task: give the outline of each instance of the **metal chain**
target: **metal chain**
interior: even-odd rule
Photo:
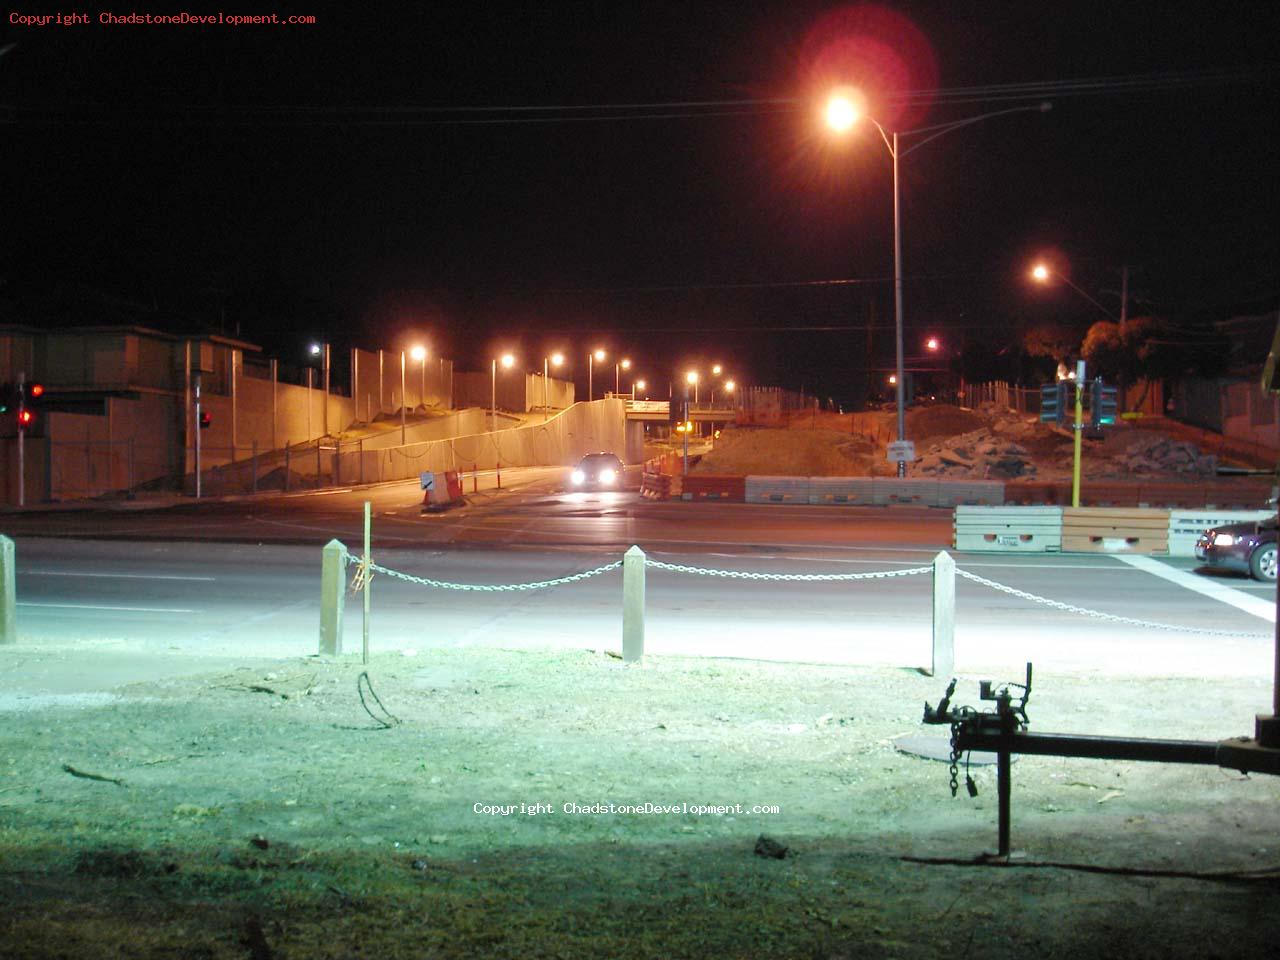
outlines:
[[[1226,631],[1201,628],[1192,626],[1167,624],[1114,615],[1064,603],[1039,596],[990,580],[958,568],[955,573],[967,579],[1019,598],[1043,604],[1055,609],[1103,620],[1109,622],[1181,632],[1223,637],[1242,638],[1254,638],[1271,635],[1252,632]]]
[[[952,798],[958,795],[958,764],[961,754],[958,744],[958,739],[961,726],[961,721],[957,719],[952,721],[950,743],[951,749],[949,769],[949,785]]]
[[[844,581],[908,576],[931,572],[933,568],[928,566],[889,571],[881,571],[865,573],[829,574],[788,574],[766,573],[712,569],[667,563],[651,559],[646,559],[646,566],[673,572],[751,580],[812,582],[819,581]]]
[[[436,588],[453,590],[485,592],[504,592],[534,590],[576,582],[622,567],[622,559],[596,568],[560,578],[544,581],[526,583],[493,585],[483,584],[460,584],[419,577],[392,570],[375,563],[369,565],[372,570],[403,581]]]

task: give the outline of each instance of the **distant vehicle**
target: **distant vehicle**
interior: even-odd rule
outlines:
[[[1208,530],[1199,537],[1195,546],[1195,556],[1209,567],[1220,567],[1248,574],[1256,580],[1274,582],[1277,578],[1277,516],[1260,521],[1225,525]]]
[[[618,489],[621,485],[624,467],[620,458],[610,452],[599,452],[585,455],[571,473],[571,483],[574,489]]]

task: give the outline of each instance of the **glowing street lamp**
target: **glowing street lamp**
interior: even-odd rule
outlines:
[[[699,374],[695,371],[689,371],[686,375],[686,383],[694,388],[694,404],[698,404],[698,392]],[[686,396],[688,391],[686,387]]]
[[[499,361],[504,369],[509,369],[514,365],[515,359],[513,355],[505,352],[500,358],[495,357],[491,362],[491,416],[490,431],[496,430],[496,376]]]
[[[1052,278],[1060,280],[1097,308],[1110,319],[1119,322],[1123,328],[1125,321],[1125,309],[1127,298],[1127,291],[1122,296],[1121,316],[1118,318],[1094,298],[1064,275],[1042,261],[1034,264],[1030,272],[1031,279],[1042,285],[1048,284]],[[1127,268],[1125,268],[1125,281],[1127,287]]]
[[[414,345],[410,351],[410,356],[415,360],[419,362],[421,367],[420,394],[420,405],[425,406],[425,363],[427,356],[427,351],[425,347],[421,345]]]
[[[940,341],[935,337],[930,337],[926,340],[925,345],[926,349],[931,352],[937,352],[940,348]]]
[[[720,376],[722,372],[722,366],[718,363],[713,365],[711,369],[711,373],[715,376]]]
[[[624,358],[615,364],[615,388],[614,395],[620,394],[620,384],[619,380],[620,376],[619,370],[629,370],[631,366],[631,360]]]
[[[597,349],[593,352],[588,354],[588,401],[593,401],[593,366],[595,361],[604,361],[607,355],[605,350],[601,349]]]
[[[631,396],[631,400],[634,401],[636,397],[637,390],[642,391],[646,388],[646,381],[642,379],[632,383]]]
[[[544,423],[549,417],[548,380],[548,365],[558,367],[562,365],[564,361],[564,355],[559,352],[555,352],[548,357],[544,357]]]
[[[938,125],[901,132],[887,133],[882,125],[863,110],[856,92],[845,89],[834,92],[826,106],[825,119],[829,128],[837,134],[846,133],[865,118],[875,126],[891,156],[893,176],[894,266],[896,377],[897,441],[905,441],[902,276],[902,269],[899,160],[909,152],[951,131],[994,117],[1013,113],[1034,111],[1044,112],[1052,108],[1048,102],[1039,105],[1009,108]],[[899,149],[900,138],[928,134],[910,148]],[[898,460],[897,473],[900,478],[906,475],[906,461]]]

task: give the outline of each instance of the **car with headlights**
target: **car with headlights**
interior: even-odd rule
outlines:
[[[624,468],[620,457],[606,451],[585,455],[573,470],[570,476],[571,487],[576,490],[589,489],[621,489]]]
[[[1257,580],[1274,582],[1277,578],[1277,517],[1273,516],[1262,520],[1230,524],[1208,529],[1198,538],[1195,545],[1195,557],[1207,566],[1229,569],[1248,574]]]

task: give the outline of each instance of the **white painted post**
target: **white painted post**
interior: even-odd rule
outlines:
[[[16,643],[16,603],[15,570],[16,563],[15,542],[7,536],[0,535],[0,645]]]
[[[955,582],[955,561],[944,550],[936,555],[933,562],[933,623],[931,676],[948,675],[954,671]]]
[[[644,652],[644,622],[646,579],[646,555],[638,545],[634,545],[624,553],[623,566],[623,661],[629,663],[640,662]]]
[[[342,627],[345,596],[345,576],[348,550],[342,542],[332,539],[323,549],[320,623],[319,654],[323,656],[337,656],[342,654]]]

